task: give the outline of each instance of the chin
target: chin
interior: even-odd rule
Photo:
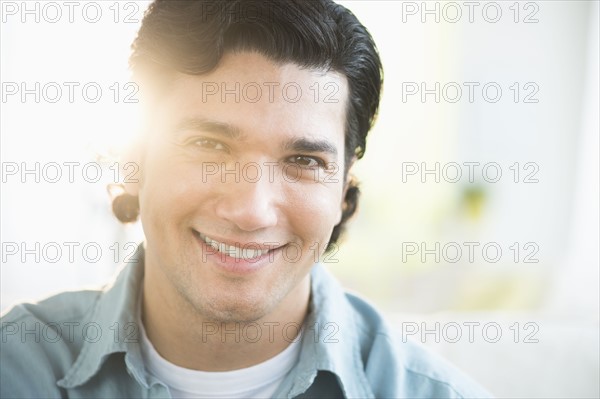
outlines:
[[[241,300],[237,298],[230,300],[220,297],[216,299],[212,299],[203,298],[198,301],[194,301],[193,306],[203,319],[215,322],[229,323],[231,322],[248,323],[255,322],[263,318],[273,310],[272,304],[266,301],[264,296],[258,300],[260,301]]]

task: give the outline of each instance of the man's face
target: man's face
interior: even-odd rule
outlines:
[[[251,321],[266,316],[284,302],[302,300],[308,286],[308,272],[324,251],[333,228],[340,221],[344,187],[344,144],[345,106],[348,92],[346,78],[337,73],[302,69],[294,64],[279,65],[255,53],[226,54],[216,70],[203,76],[180,75],[155,109],[150,133],[142,155],[140,184],[133,189],[138,191],[142,222],[146,238],[146,269],[158,277],[151,290],[159,290],[164,297],[188,303],[205,319],[226,321]]]

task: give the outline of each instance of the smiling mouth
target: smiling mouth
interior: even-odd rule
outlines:
[[[194,233],[205,243],[216,251],[237,260],[250,260],[260,258],[279,248],[279,245],[275,243],[269,243],[272,244],[269,248],[265,248],[265,245],[261,245],[258,243],[252,242],[239,246],[241,244],[235,245],[229,245],[213,239],[195,230]]]

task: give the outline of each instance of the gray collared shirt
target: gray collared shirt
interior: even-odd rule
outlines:
[[[144,252],[141,244],[134,256],[106,289],[62,293],[35,304],[18,304],[1,318],[0,392],[1,398],[170,398],[168,387],[145,370],[140,350],[137,299],[144,273]],[[297,364],[286,377],[273,396],[280,398],[308,397],[389,398],[479,398],[490,397],[489,393],[451,366],[416,343],[400,341],[399,336],[387,326],[379,313],[365,301],[344,291],[323,266],[316,264],[311,273],[311,306],[301,338],[301,354]]]

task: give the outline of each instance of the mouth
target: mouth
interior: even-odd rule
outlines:
[[[216,254],[231,258],[236,261],[253,261],[272,255],[273,252],[283,247],[278,243],[272,242],[261,244],[256,242],[238,243],[240,242],[231,243],[233,242],[227,243],[217,240],[195,230],[194,231],[195,235],[208,246],[214,250]]]

